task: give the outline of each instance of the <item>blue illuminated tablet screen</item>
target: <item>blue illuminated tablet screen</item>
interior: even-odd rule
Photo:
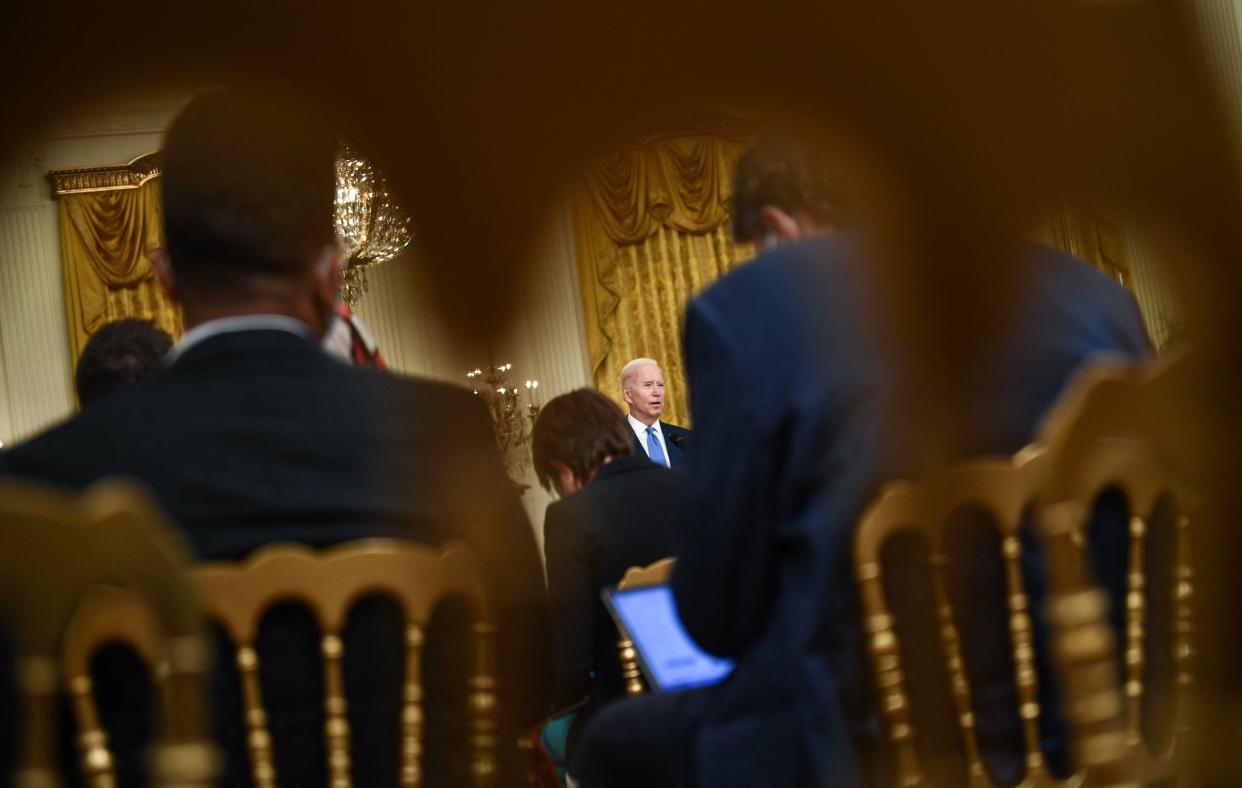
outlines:
[[[733,661],[710,655],[699,648],[684,629],[677,615],[670,585],[655,585],[626,590],[607,589],[603,591],[604,600],[613,616],[635,645],[643,673],[651,687],[660,691],[674,691],[715,684],[724,679],[733,669]]]

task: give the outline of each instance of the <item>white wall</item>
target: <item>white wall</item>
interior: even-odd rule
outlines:
[[[116,99],[103,106],[76,111],[7,153],[0,170],[0,440],[6,444],[30,436],[72,412],[73,400],[56,206],[46,176],[49,170],[71,167],[122,164],[158,148],[164,127],[186,98],[185,92]]]

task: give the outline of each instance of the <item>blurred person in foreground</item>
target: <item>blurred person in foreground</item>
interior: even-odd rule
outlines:
[[[107,324],[90,338],[79,357],[75,373],[75,387],[80,405],[86,407],[115,391],[137,383],[162,367],[165,357],[172,346],[172,337],[148,320],[126,318]]]
[[[162,288],[182,307],[187,331],[171,352],[167,369],[144,385],[111,397],[5,455],[3,472],[78,488],[110,475],[130,476],[147,484],[200,559],[238,559],[271,542],[297,542],[319,548],[363,537],[409,538],[432,545],[462,539],[481,560],[498,627],[502,784],[515,783],[521,770],[514,737],[544,716],[550,699],[550,658],[543,576],[534,535],[497,456],[489,420],[478,399],[456,387],[356,369],[331,358],[319,347],[337,303],[342,256],[332,225],[337,139],[317,112],[281,95],[222,91],[197,96],[172,122],[163,147],[166,254],[156,269]],[[279,781],[290,786],[326,783],[319,634],[307,610],[282,605],[267,616],[257,646]],[[396,604],[364,599],[345,628],[345,663],[354,781],[358,785],[397,784],[404,635]],[[427,636],[426,785],[461,784],[468,780],[465,677],[470,644],[457,611],[442,611]],[[230,654],[221,653],[215,705],[226,761],[221,785],[250,784],[237,674]],[[134,784],[143,770],[137,743],[109,734],[118,755],[121,784]]]
[[[646,455],[652,462],[671,468],[684,468],[690,433],[688,429],[661,421],[665,403],[665,378],[658,362],[650,358],[638,358],[630,361],[622,368],[621,379],[622,396],[628,407],[627,421],[634,434],[633,444],[636,452]]]
[[[690,302],[686,314],[685,346],[697,458],[688,468],[686,503],[673,580],[676,601],[686,629],[707,651],[736,659],[735,673],[715,687],[621,701],[601,711],[584,733],[572,771],[584,787],[633,785],[766,786],[855,785],[883,759],[871,751],[881,736],[871,700],[851,557],[854,524],[883,482],[920,472],[893,419],[893,402],[920,385],[887,338],[893,334],[868,307],[881,301],[856,235],[845,230],[840,188],[811,145],[771,136],[757,143],[738,160],[733,201],[735,236],[760,247],[759,257],[727,275]],[[1149,346],[1131,294],[1094,268],[1048,249],[1030,248],[1033,260],[1020,284],[1022,294],[985,357],[971,358],[978,379],[969,392],[974,418],[953,448],[957,456],[1012,453],[1024,445],[1075,369],[1100,351],[1140,359]],[[1023,768],[1016,702],[1008,678],[1008,642],[1002,616],[996,640],[965,655],[982,658],[978,729],[989,767],[1016,781]],[[1045,745],[1064,749],[1064,733],[1046,732]]]
[[[617,647],[618,630],[599,596],[602,589],[616,585],[629,567],[644,566],[672,555],[677,518],[680,514],[683,474],[652,463],[644,454],[632,449],[633,434],[616,404],[597,390],[583,388],[553,399],[542,409],[534,426],[532,449],[535,469],[541,485],[561,497],[548,507],[543,530],[554,648],[554,707],[558,713],[576,712],[568,731],[566,752],[573,753],[580,730],[600,706],[625,695]]]

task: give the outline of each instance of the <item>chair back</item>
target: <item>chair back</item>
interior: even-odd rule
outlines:
[[[657,561],[644,567],[635,566],[627,569],[617,586],[618,590],[625,590],[668,583],[676,559],[669,557]],[[644,693],[645,686],[638,660],[637,650],[632,640],[622,626],[618,623],[619,638],[618,645],[621,669],[627,695],[640,695]]]
[[[1066,532],[1077,544],[1086,544],[1085,524],[1100,490],[1118,490],[1127,501],[1129,514],[1125,599],[1122,653],[1125,747],[1127,758],[1141,783],[1159,782],[1177,774],[1188,743],[1190,702],[1194,679],[1194,571],[1192,528],[1203,484],[1197,447],[1206,445],[1184,403],[1189,402],[1187,360],[1173,355],[1153,371],[1118,365],[1096,365],[1085,369],[1051,413],[1039,438],[1049,457],[1040,492],[1045,532]],[[1167,708],[1160,708],[1146,679],[1149,657],[1161,652],[1168,659],[1172,678]],[[1166,557],[1149,555],[1148,543],[1164,527],[1168,540],[1151,547],[1172,552],[1168,577],[1161,577],[1148,562]],[[1169,721],[1168,741],[1159,741],[1143,722],[1152,713]],[[1170,619],[1167,634],[1153,631],[1153,604],[1163,608]]]
[[[1026,766],[1021,786],[1118,784],[1170,774],[1184,728],[1184,716],[1172,747],[1157,759],[1147,753],[1140,736],[1144,623],[1142,542],[1145,517],[1165,495],[1182,502],[1190,500],[1176,428],[1149,430],[1151,415],[1176,405],[1176,361],[1151,370],[1094,367],[1074,381],[1052,412],[1037,441],[1012,457],[964,462],[916,482],[901,481],[888,484],[860,520],[855,537],[855,570],[859,583],[868,648],[888,737],[895,751],[897,779],[903,787],[927,784],[929,768],[916,751],[910,692],[900,657],[900,641],[883,584],[881,550],[901,530],[920,533],[930,552],[931,582],[939,635],[970,785],[993,784],[980,756],[970,682],[962,652],[959,617],[946,590],[945,532],[954,515],[968,508],[983,510],[999,532],[1010,643]],[[1028,587],[1023,576],[1020,531],[1025,513],[1033,510],[1035,530],[1046,565],[1051,654],[1073,740],[1077,771],[1061,781],[1050,773],[1041,748],[1039,690]],[[1125,720],[1106,594],[1092,580],[1086,548],[1086,524],[1099,494],[1119,486],[1126,493],[1130,511],[1140,513],[1131,519],[1125,637],[1126,671]],[[1179,689],[1190,685],[1190,571],[1186,517],[1179,518],[1177,568],[1170,592],[1176,599],[1173,636]]]
[[[324,664],[324,705],[329,783],[335,788],[352,785],[349,727],[342,666],[345,648],[340,634],[353,604],[363,597],[379,593],[398,602],[405,621],[406,667],[403,690],[400,785],[413,787],[422,784],[423,691],[421,673],[426,627],[439,600],[452,596],[470,601],[476,618],[472,625],[475,659],[470,680],[471,772],[475,786],[490,786],[496,781],[497,713],[498,707],[493,648],[494,631],[477,560],[465,546],[451,545],[442,550],[401,541],[377,539],[359,541],[320,551],[297,545],[275,545],[260,550],[242,564],[210,563],[194,571],[207,613],[221,624],[236,647],[254,783],[259,788],[268,788],[278,783],[259,678],[259,659],[254,645],[263,613],[276,602],[295,601],[305,604],[315,616],[321,633],[320,647]]]
[[[189,555],[146,494],[130,483],[117,480],[104,481],[77,496],[26,483],[0,480],[0,611],[14,636],[18,674],[20,736],[14,785],[29,787],[61,785],[58,762],[57,708],[63,670],[79,721],[78,740],[89,784],[102,787],[116,784],[106,739],[97,722],[88,667],[91,652],[107,640],[130,642],[157,670],[162,700],[158,734],[151,753],[151,783],[156,786],[206,786],[213,783],[219,758],[210,740],[206,698],[211,652],[192,582],[185,571]]]

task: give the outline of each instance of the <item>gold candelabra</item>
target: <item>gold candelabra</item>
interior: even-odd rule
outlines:
[[[474,394],[484,399],[491,417],[496,444],[507,474],[520,495],[530,486],[522,481],[532,462],[528,448],[534,423],[540,409],[538,398],[539,380],[526,380],[522,386],[526,393],[526,405],[522,405],[521,388],[509,383],[507,375],[513,367],[510,363],[498,365],[490,363],[485,367],[472,370],[465,375],[472,382]]]

